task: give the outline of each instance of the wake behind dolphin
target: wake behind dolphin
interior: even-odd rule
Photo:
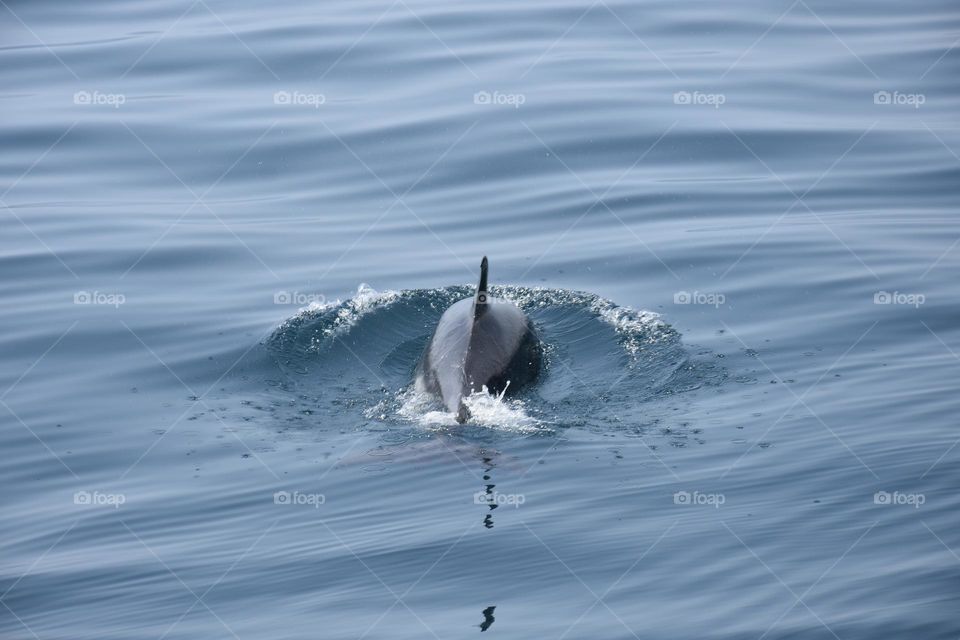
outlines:
[[[464,403],[464,398],[483,389],[495,394],[514,392],[536,379],[541,367],[542,348],[531,321],[517,306],[508,300],[491,296],[487,290],[488,261],[485,256],[482,260],[480,280],[474,298],[465,298],[453,304],[444,312],[416,368],[415,383],[417,390],[437,396],[461,424],[469,418],[469,411]]]
[[[344,414],[377,429],[388,427],[389,438],[419,437],[423,430],[447,429],[461,410],[458,402],[446,403],[438,380],[446,379],[455,396],[460,392],[473,435],[488,430],[529,434],[569,427],[645,431],[663,420],[680,446],[683,426],[672,423],[673,407],[657,418],[657,408],[703,386],[719,386],[728,376],[722,362],[705,349],[684,345],[681,335],[655,312],[623,306],[589,292],[541,287],[497,285],[492,279],[485,300],[493,319],[515,304],[522,319],[512,323],[514,340],[531,332],[536,355],[524,366],[507,367],[510,399],[480,392],[467,395],[454,383],[463,374],[467,345],[443,367],[431,356],[430,348],[439,354],[443,345],[465,339],[473,328],[472,305],[477,296],[477,283],[425,289],[377,290],[364,283],[349,298],[314,302],[283,321],[265,343],[268,362],[263,363],[263,375],[252,372],[250,380],[262,380],[264,398],[247,398],[238,418],[253,420],[249,407],[281,417],[284,425],[314,428],[329,424],[342,424]],[[501,392],[507,383],[490,379],[488,387]],[[448,315],[452,308],[460,309],[460,325]],[[512,358],[504,355],[494,359],[502,364]],[[489,349],[498,341],[487,340]]]

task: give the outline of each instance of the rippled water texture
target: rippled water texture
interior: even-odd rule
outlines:
[[[960,158],[960,11],[954,2],[524,2],[127,0],[82,2],[2,0],[0,9],[0,438],[3,508],[0,523],[0,637],[15,639],[461,638],[863,639],[960,637],[958,306]],[[472,420],[463,427],[411,386],[415,364],[445,307],[473,292],[481,256],[490,256],[490,285],[528,313],[545,345],[545,367],[537,383],[513,395],[470,397]]]

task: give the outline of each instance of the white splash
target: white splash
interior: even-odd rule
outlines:
[[[516,433],[537,433],[548,430],[540,421],[526,413],[523,401],[516,399],[505,399],[503,393],[496,396],[488,392],[487,388],[483,387],[482,391],[475,392],[463,400],[471,414],[467,424]],[[453,413],[437,410],[436,400],[412,387],[398,396],[401,402],[397,414],[402,418],[432,430],[438,429],[443,430],[460,426]]]
[[[354,326],[361,317],[372,310],[390,304],[400,297],[401,293],[391,290],[379,292],[366,283],[361,283],[355,295],[344,303],[340,300],[332,301],[314,301],[308,306],[300,310],[300,314],[307,313],[325,312],[339,307],[334,318],[328,327],[324,329],[324,334],[327,336],[340,334]]]
[[[622,344],[625,350],[632,355],[637,355],[644,342],[654,343],[660,338],[658,329],[665,329],[669,326],[661,320],[659,314],[651,311],[641,310],[618,306],[604,299],[599,299],[592,306],[592,310],[596,312],[602,320],[613,327],[623,340]]]

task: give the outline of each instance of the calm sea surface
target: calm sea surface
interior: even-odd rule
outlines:
[[[88,2],[3,0],[0,4],[0,483],[0,637],[14,639],[287,639],[510,638],[806,639],[953,638],[960,636],[960,325],[960,86],[960,9],[951,1],[516,2],[131,0]],[[491,282],[528,312],[547,347],[547,368],[538,385],[502,402],[477,397],[473,422],[460,428],[409,389],[415,362],[443,309],[472,290],[483,254],[491,259]]]

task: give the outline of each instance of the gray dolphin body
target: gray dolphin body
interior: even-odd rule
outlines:
[[[481,264],[481,277],[475,297],[459,300],[445,311],[417,366],[415,382],[417,389],[439,397],[448,410],[456,414],[457,422],[464,423],[470,416],[462,399],[485,386],[490,392],[499,394],[508,388],[511,393],[537,378],[541,365],[542,349],[532,324],[525,314],[512,302],[487,294],[488,260],[484,257]]]

